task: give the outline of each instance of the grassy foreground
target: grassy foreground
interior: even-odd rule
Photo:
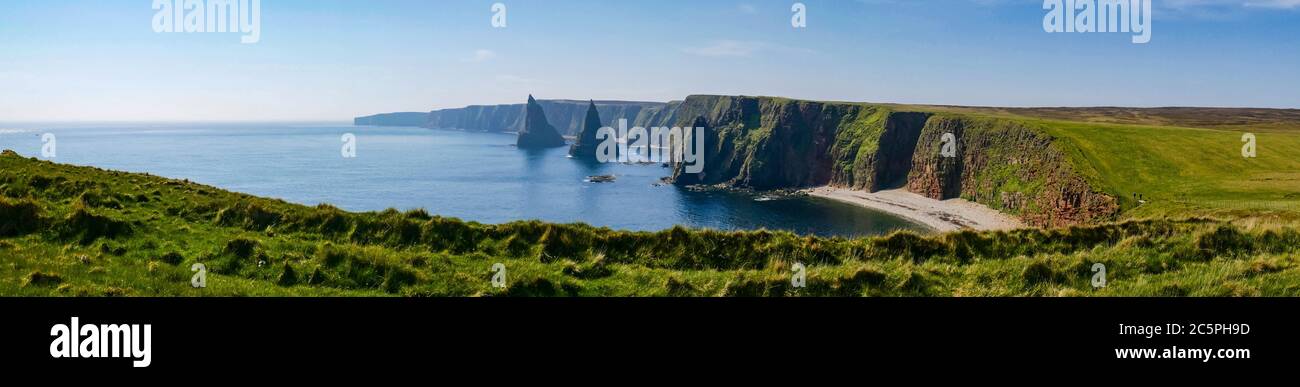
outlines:
[[[487,225],[428,215],[425,211],[351,213],[327,206],[310,207],[244,195],[183,181],[38,161],[7,152],[0,156],[0,296],[765,296],[1300,296],[1300,232],[1292,222],[1241,217],[1231,222],[1206,219],[1146,220],[1065,229],[951,233],[932,237],[900,232],[887,237],[860,239],[802,237],[780,231],[726,232],[677,228],[653,233],[533,222]],[[193,263],[203,263],[209,270],[205,289],[190,286]],[[807,287],[793,288],[791,264],[807,264]],[[1106,265],[1107,287],[1092,288],[1094,263]],[[494,287],[492,266],[499,263],[506,267],[505,287]]]

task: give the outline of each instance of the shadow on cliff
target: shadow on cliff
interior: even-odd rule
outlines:
[[[922,113],[901,112],[890,114],[886,122],[884,131],[879,140],[881,145],[878,152],[879,162],[871,191],[876,191],[903,188],[907,186],[910,172],[913,168],[913,158],[922,135],[922,131],[930,118],[930,114]]]

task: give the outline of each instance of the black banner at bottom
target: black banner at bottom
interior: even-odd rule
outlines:
[[[1297,299],[616,299],[296,299],[274,298],[220,299],[52,299],[0,298],[0,336],[6,368],[21,370],[113,370],[132,373],[238,370],[242,373],[308,367],[346,373],[371,370],[456,373],[464,365],[496,364],[537,368],[611,366],[666,373],[721,361],[763,367],[791,364],[870,364],[880,372],[889,364],[984,366],[992,373],[1022,368],[1078,370],[1083,365],[1143,369],[1173,367],[1214,370],[1263,367],[1297,361]]]

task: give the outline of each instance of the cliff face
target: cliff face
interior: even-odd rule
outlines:
[[[1116,197],[1097,191],[1081,176],[1059,148],[1056,140],[1043,132],[1009,120],[942,115],[930,119],[922,132],[912,159],[913,167],[907,181],[908,190],[930,197],[943,199],[960,197],[1020,216],[1028,224],[1043,226],[1063,226],[1088,223],[1110,219],[1119,211]],[[943,133],[952,133],[956,141],[955,157],[942,157]]]
[[[551,148],[565,146],[566,144],[565,140],[547,120],[543,109],[530,94],[527,105],[524,129],[518,132],[517,145],[518,148]]]
[[[719,156],[724,156],[729,152],[724,152],[724,148],[720,147],[721,142],[713,140],[718,138],[714,128],[709,127],[707,119],[703,116],[697,116],[690,124],[691,130],[698,130],[703,132],[705,140],[702,155],[703,159],[707,160],[711,160]],[[699,173],[686,173],[684,165],[675,163],[672,176],[669,178],[674,184],[681,185],[694,185],[709,184],[709,177],[721,175],[716,171],[711,175],[708,169],[709,163],[705,163],[705,169]],[[666,143],[671,149],[673,140],[669,139]],[[670,151],[669,156],[671,161],[672,154]],[[693,134],[691,138],[695,138]]]
[[[862,110],[841,125],[836,135],[835,146],[830,150],[836,162],[833,167],[830,185],[868,191],[898,188],[904,185],[912,166],[911,160],[922,128],[929,117],[928,113],[906,112],[896,112],[877,107],[862,107],[849,105]]]
[[[742,97],[693,96],[686,99],[677,110],[673,126],[682,126],[694,117],[702,118],[707,127],[704,154],[705,164],[703,176],[690,176],[680,168],[675,168],[673,180],[690,184],[722,185],[758,189],[798,188],[825,185],[845,186],[860,189],[875,189],[884,185],[883,181],[897,181],[902,174],[883,166],[910,162],[910,149],[879,148],[880,138],[907,137],[885,132],[887,128],[902,133],[919,133],[920,127],[907,125],[916,114],[891,115],[879,107],[860,104],[839,104],[769,98]]]
[[[1008,120],[922,112],[897,111],[891,107],[846,103],[829,103],[757,97],[692,96],[683,101],[665,121],[653,125],[685,126],[698,120],[707,126],[704,150],[705,165],[703,174],[686,174],[682,165],[675,166],[672,179],[678,185],[701,184],[760,189],[796,188],[826,185],[870,191],[905,187],[914,192],[936,199],[965,198],[1021,217],[1028,224],[1039,226],[1061,226],[1092,222],[1111,218],[1119,211],[1115,198],[1092,188],[1056,146],[1055,140],[1042,131]],[[953,158],[941,155],[946,133],[952,133]]]
[[[403,112],[395,113],[381,114],[363,117],[358,117],[354,119],[354,125],[361,126],[403,126],[422,127],[427,123],[428,117],[428,113],[418,112]]]

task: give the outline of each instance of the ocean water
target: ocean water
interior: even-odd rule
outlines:
[[[328,203],[350,211],[423,208],[434,214],[487,223],[534,219],[565,223],[578,222],[624,230],[662,230],[676,225],[730,230],[763,228],[826,236],[878,235],[901,229],[925,231],[925,227],[893,215],[818,198],[800,197],[774,198],[762,195],[725,192],[696,192],[658,183],[670,170],[658,165],[591,164],[568,158],[566,148],[537,151],[515,149],[513,135],[413,128],[361,127],[346,125],[235,124],[78,125],[0,125],[0,149],[12,149],[25,156],[41,156],[43,133],[55,134],[56,154],[52,161],[185,179],[230,190],[310,205]],[[356,158],[341,157],[342,136],[348,132],[356,136]],[[583,180],[592,175],[617,175],[617,182],[592,184]]]

